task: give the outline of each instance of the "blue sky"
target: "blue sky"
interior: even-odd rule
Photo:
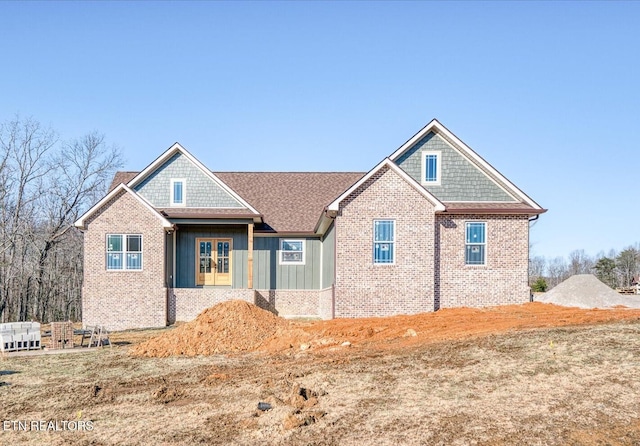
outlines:
[[[4,64],[0,74],[0,121],[28,115],[55,129],[67,140],[97,129],[123,150],[127,170],[140,170],[177,140],[212,170],[367,171],[435,117],[549,211],[532,228],[533,255],[556,257],[581,248],[591,255],[614,248],[618,250],[640,241],[638,151],[640,136],[640,3],[622,2],[145,2],[0,2],[0,52]]]

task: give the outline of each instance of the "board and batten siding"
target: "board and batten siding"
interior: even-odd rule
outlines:
[[[280,243],[281,237],[254,237],[253,268],[254,272],[253,287],[260,290],[279,289],[320,289],[321,281],[320,273],[321,267],[321,241],[317,238],[305,238],[305,265],[280,265],[279,259]],[[282,237],[286,239],[304,239],[299,237]]]
[[[512,202],[516,200],[495,183],[477,166],[464,157],[440,136],[430,132],[397,159],[396,164],[415,180],[422,184],[422,151],[436,151],[441,153],[441,185],[429,185],[425,187],[441,201],[473,201]]]
[[[232,288],[247,288],[247,256],[248,238],[246,226],[232,226],[213,225],[209,226],[196,226],[180,228],[176,233],[176,273],[177,279],[176,288],[196,288],[195,276],[196,272],[196,238],[232,238],[232,246],[231,266],[232,278]]]
[[[335,235],[334,224],[332,223],[330,227],[326,232],[322,242],[323,246],[322,247],[322,290],[330,287],[334,284],[335,270]]]
[[[244,206],[233,197],[182,154],[178,153],[170,158],[143,181],[135,187],[135,191],[145,198],[156,208],[170,207],[170,197],[171,179],[185,179],[184,191],[186,202],[186,207],[217,208],[243,208]]]

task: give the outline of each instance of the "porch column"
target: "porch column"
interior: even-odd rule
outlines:
[[[253,250],[254,224],[249,222],[248,227],[248,250],[247,257],[248,265],[247,269],[248,275],[248,280],[247,287],[252,290],[253,286]]]

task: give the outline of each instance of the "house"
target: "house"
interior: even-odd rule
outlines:
[[[84,234],[83,324],[103,325],[113,330],[140,327],[155,327],[193,319],[202,310],[227,299],[243,299],[287,317],[306,316],[326,318],[363,317],[418,313],[459,306],[480,307],[529,301],[528,274],[529,222],[546,211],[435,119],[368,172],[212,172],[177,142],[140,172],[117,172],[109,193],[74,223]]]

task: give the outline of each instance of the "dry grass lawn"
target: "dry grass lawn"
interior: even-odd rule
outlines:
[[[354,345],[350,348],[300,351],[287,354],[248,353],[231,356],[140,358],[128,356],[128,343],[137,343],[158,332],[148,331],[124,332],[112,337],[118,345],[85,353],[3,358],[0,363],[0,421],[91,421],[92,431],[21,431],[4,423],[0,428],[0,445],[183,445],[187,444],[348,445],[640,445],[640,319],[599,324],[531,329],[425,343],[416,342],[396,348]],[[258,402],[270,403],[272,410],[257,411]]]

